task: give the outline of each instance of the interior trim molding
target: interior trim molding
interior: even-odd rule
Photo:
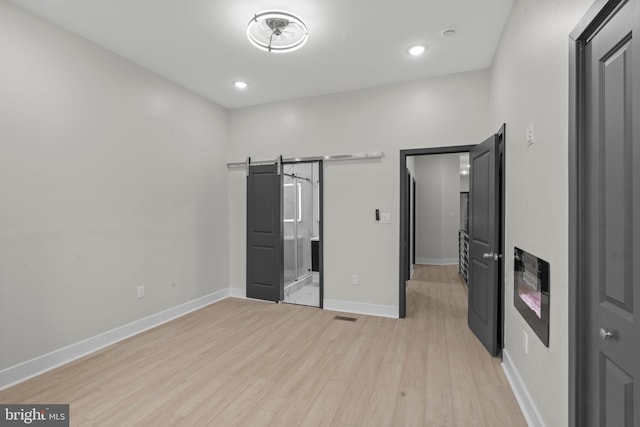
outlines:
[[[458,258],[433,259],[429,258],[416,258],[416,264],[439,265],[451,265],[460,263]]]
[[[235,298],[246,299],[246,288],[230,288],[229,291],[229,296]]]
[[[246,295],[246,289],[234,288],[230,288],[229,293],[229,297],[234,298],[243,299],[264,303],[269,303],[273,304],[275,302],[274,301],[259,299],[252,298],[248,298]]]
[[[398,318],[406,318],[406,283],[410,278],[410,264],[412,261],[410,258],[410,218],[409,193],[407,176],[408,172],[407,163],[407,157],[426,155],[460,153],[469,152],[475,145],[463,145],[457,146],[410,149],[404,149],[399,151],[399,176],[400,182],[399,213],[399,250],[398,289],[399,293],[398,304]]]
[[[391,318],[399,318],[398,307],[396,306],[382,305],[362,303],[340,300],[332,300],[324,299],[324,310],[343,312],[355,314],[360,314]]]
[[[321,309],[356,314],[360,314],[391,318],[398,318],[398,306],[379,305],[339,300],[331,300],[323,299]],[[233,298],[250,299],[246,297],[246,290],[239,288],[230,288],[229,292],[229,296]],[[261,302],[272,303],[271,301],[255,300]]]
[[[529,427],[545,427],[542,418],[516,368],[512,363],[507,350],[504,348],[502,353],[503,357],[502,368],[510,385],[526,421]]]
[[[199,309],[224,299],[230,296],[229,288],[227,288],[154,314],[108,331],[70,345],[0,371],[0,391],[90,354],[111,345],[185,315]]]

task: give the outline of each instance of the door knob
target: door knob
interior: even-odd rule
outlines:
[[[610,331],[606,331],[604,328],[600,328],[599,331],[599,335],[602,340],[605,340],[610,339],[614,337],[614,333]]]

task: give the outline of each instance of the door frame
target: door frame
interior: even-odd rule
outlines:
[[[318,268],[319,270],[319,303],[318,308],[323,309],[324,291],[324,255],[323,257],[324,240],[324,162],[319,159],[317,160],[302,160],[283,162],[274,162],[280,169],[279,175],[283,173],[282,166],[286,164],[309,163],[318,163],[318,170],[319,192],[318,196],[319,222]],[[284,265],[282,262],[280,271],[281,279],[281,288],[284,284],[283,276],[284,272]],[[249,269],[248,257],[246,257],[246,277],[249,277],[248,267]],[[247,234],[246,251],[249,248],[248,225],[246,227]],[[280,208],[282,214],[282,182],[280,188],[281,192],[280,195],[281,199]],[[270,163],[261,163],[258,165],[251,165],[249,160],[247,167],[259,166]],[[280,234],[280,244],[284,245],[282,231]],[[247,205],[246,211],[247,219],[249,216],[249,208]],[[282,297],[279,301],[274,301],[279,304],[284,298]],[[245,291],[249,280],[247,279],[245,284]],[[280,257],[284,260],[284,254]],[[282,218],[279,222],[283,223]]]
[[[318,264],[319,274],[319,303],[318,308],[323,309],[324,289],[324,259],[323,255],[324,239],[324,181],[324,162],[321,160],[298,160],[296,161],[283,161],[282,165],[301,164],[318,163],[318,185],[319,189],[318,192],[319,226]]]
[[[410,261],[414,266],[416,262],[416,224],[417,226],[416,217],[416,206],[417,198],[416,200],[417,189],[417,185],[415,177],[412,177],[411,199],[412,207],[412,220],[411,218],[412,223],[411,228],[412,232],[411,237],[411,247],[412,251],[411,252],[412,256]]]
[[[407,157],[414,156],[445,154],[452,154],[469,152],[475,145],[463,145],[459,146],[455,146],[428,148],[410,149],[400,150],[400,184],[399,245],[399,318],[406,318],[406,283],[409,279],[408,274],[408,268],[410,260],[409,249],[410,239],[409,214],[409,199],[407,196],[409,190],[406,176],[407,170],[406,163]]]
[[[586,45],[615,12],[625,4],[628,0],[596,0],[569,36],[569,204],[569,329],[569,426],[576,427],[587,425],[585,382],[587,374],[586,357],[586,318],[587,314],[586,299],[588,291],[578,284],[585,283],[583,279],[586,273],[585,251],[583,243],[586,236],[583,220],[586,208],[585,203],[586,189],[584,185],[586,160],[584,150],[587,129],[585,95],[587,90],[585,75],[586,67],[584,51]]]

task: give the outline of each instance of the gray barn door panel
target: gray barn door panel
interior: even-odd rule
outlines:
[[[469,233],[469,275],[468,298],[468,323],[470,328],[493,357],[499,353],[499,327],[500,295],[499,270],[502,263],[499,252],[501,246],[499,241],[500,213],[500,203],[498,134],[496,134],[470,150]]]
[[[630,1],[604,26],[586,46],[585,53],[586,75],[586,121],[584,203],[584,255],[586,300],[586,379],[587,419],[593,426],[640,426],[640,335],[640,192],[640,120],[636,119],[640,111],[640,55],[633,34],[640,30],[637,26],[638,1]]]
[[[247,281],[246,290],[247,297],[278,302],[284,298],[283,282],[283,254],[282,233],[283,229],[282,212],[282,177],[278,170],[278,165],[269,165],[251,166],[247,180],[247,266],[246,277]]]

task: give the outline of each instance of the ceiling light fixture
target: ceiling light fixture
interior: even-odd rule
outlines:
[[[417,45],[410,48],[408,52],[409,52],[410,55],[414,56],[418,56],[422,54],[425,51],[425,47],[421,45]]]
[[[235,83],[234,81],[234,86],[239,89],[245,89],[249,86],[248,85],[246,82],[242,81],[236,81]]]
[[[302,20],[298,17],[288,12],[280,11],[264,11],[253,16],[248,23],[247,28],[247,36],[250,42],[259,49],[269,52],[288,52],[296,50],[302,47],[306,42],[308,38],[308,29]]]

